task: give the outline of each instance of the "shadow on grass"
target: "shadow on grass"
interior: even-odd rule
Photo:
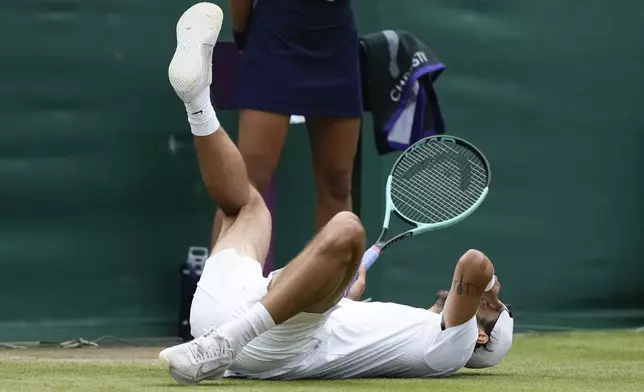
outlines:
[[[445,378],[380,378],[348,379],[340,380],[318,379],[294,380],[285,381],[283,380],[252,380],[240,378],[230,378],[222,380],[205,381],[195,387],[239,388],[250,387],[254,390],[261,389],[287,388],[291,386],[304,387],[331,388],[340,383],[343,389],[365,389],[365,382],[380,383],[393,383],[416,382],[420,381],[430,383],[434,381],[447,380],[461,380],[501,378],[509,377],[510,375],[505,373],[469,372],[465,373],[458,373],[449,377]],[[158,387],[175,387],[186,388],[176,383],[158,383]]]
[[[462,373],[458,373],[451,376],[446,379],[468,379],[473,377],[480,378],[490,378],[505,377],[509,377],[510,375],[506,373],[500,373],[496,372],[492,373],[484,372],[466,372]]]

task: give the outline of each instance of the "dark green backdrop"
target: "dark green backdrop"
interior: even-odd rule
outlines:
[[[411,30],[430,45],[449,68],[437,85],[449,132],[470,139],[488,155],[494,172],[490,197],[475,215],[453,228],[412,239],[389,250],[370,274],[368,296],[423,306],[430,304],[435,290],[449,284],[453,265],[460,253],[473,246],[487,252],[497,266],[506,300],[514,305],[520,329],[631,327],[644,324],[644,267],[642,261],[644,178],[644,123],[640,108],[644,100],[644,5],[637,0],[603,1],[545,0],[538,2],[506,0],[353,0],[361,34],[389,28]],[[184,112],[166,80],[166,67],[174,49],[174,23],[190,1],[109,0],[77,1],[4,0],[0,10],[0,340],[90,338],[106,334],[132,337],[173,335],[177,309],[178,269],[190,245],[207,245],[212,209],[200,181]],[[276,253],[282,264],[296,253],[311,236],[313,199],[311,173],[305,130],[297,125],[290,135],[277,179]],[[361,214],[371,241],[377,236],[382,220],[384,179],[395,156],[377,157],[367,117],[363,142]],[[236,127],[236,115],[221,113],[220,118],[231,131]],[[223,39],[229,39],[229,26],[225,25]]]

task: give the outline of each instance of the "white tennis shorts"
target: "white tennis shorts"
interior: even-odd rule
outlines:
[[[218,327],[229,321],[237,319],[252,307],[266,295],[270,281],[277,272],[271,273],[268,278],[263,277],[261,265],[256,260],[240,255],[233,249],[226,249],[211,256],[206,262],[193,299],[190,316],[191,332],[194,337],[199,336],[211,327]],[[264,333],[249,343],[236,358],[235,362],[228,372],[228,376],[242,375],[246,377],[265,377],[269,375],[273,377],[295,370],[307,361],[307,357],[311,355],[319,345],[319,341],[316,337],[329,314],[314,314],[302,313]]]

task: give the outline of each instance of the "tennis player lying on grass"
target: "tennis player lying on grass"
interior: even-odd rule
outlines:
[[[365,244],[364,230],[358,218],[349,212],[337,214],[286,267],[263,278],[262,268],[270,244],[271,218],[261,196],[249,183],[242,158],[220,124],[210,101],[211,57],[223,16],[218,6],[201,2],[187,10],[177,24],[177,49],[169,68],[170,82],[186,107],[204,183],[225,217],[221,234],[203,271],[191,307],[191,324],[194,341],[162,350],[160,356],[177,382],[188,385],[225,376],[274,379],[377,377],[440,377],[450,375],[465,366],[479,367],[492,366],[501,360],[511,346],[512,320],[499,299],[493,264],[485,255],[475,250],[467,251],[457,262],[450,292],[430,310],[415,308],[393,303],[359,302],[343,297],[350,285],[348,297],[358,299],[364,289],[366,269],[359,267]],[[357,273],[360,278],[352,284]]]

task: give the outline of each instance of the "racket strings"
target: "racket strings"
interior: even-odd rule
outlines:
[[[422,221],[435,219],[431,215],[431,212],[428,216],[426,213],[427,207],[434,209],[434,213],[438,215],[445,220],[449,219],[448,215],[442,212],[437,200],[431,198],[427,199],[408,184],[402,183],[400,187],[392,187],[392,196],[398,199],[406,207],[403,214],[416,221]],[[418,218],[424,218],[419,220]]]
[[[427,186],[442,188],[440,190],[444,192],[447,197],[451,199],[456,203],[461,203],[466,209],[478,199],[478,195],[471,193],[466,193],[461,200],[456,199],[453,194],[448,191],[457,188],[461,189],[461,184],[457,180],[455,176],[443,176],[442,180],[446,180],[445,184],[440,182],[438,178],[434,177],[427,178],[426,173],[421,173],[420,181],[425,181],[424,185]],[[447,170],[455,171],[459,171],[463,169],[459,167],[454,156],[450,156],[451,159],[444,161],[445,164],[451,166]],[[479,176],[484,185],[487,181],[487,176],[485,171],[479,168],[478,173],[474,172],[473,176]],[[477,157],[472,154],[468,149],[463,151],[470,156],[466,157],[470,165],[476,164]],[[458,152],[448,151],[450,155],[458,154]],[[422,159],[426,159],[431,158],[425,154]],[[463,156],[463,154],[459,154],[459,156]],[[476,169],[475,165],[472,169]],[[442,168],[438,168],[439,172]],[[463,175],[462,170],[460,174]],[[430,184],[427,183],[429,180]]]
[[[409,187],[405,187],[399,192],[395,191],[391,193],[407,208],[401,208],[403,214],[416,221],[426,221],[430,222],[447,220],[464,212],[473,202],[469,205],[449,194],[449,190],[441,182],[434,180],[429,181],[424,178],[425,188],[433,187],[436,191],[423,195]],[[443,200],[439,202],[439,196]]]
[[[392,189],[392,196],[397,197],[399,202],[403,204],[406,208],[399,208],[399,210],[402,214],[415,221],[424,222],[422,221],[430,222],[441,221],[450,219],[450,214],[444,211],[444,206],[440,206],[438,202],[435,198],[425,197],[411,187],[402,184],[401,189],[396,188]],[[428,210],[429,207],[431,211]]]
[[[469,208],[468,202],[473,203],[477,200],[474,197],[470,196],[464,200],[460,200],[455,197],[449,191],[449,189],[460,185],[451,177],[444,183],[432,176],[426,175],[428,173],[421,173],[418,179],[426,189],[435,189],[443,194],[448,200],[450,202],[465,209]],[[436,209],[441,207],[436,200],[428,200]],[[448,162],[454,167],[449,168],[450,170],[459,169],[453,166],[453,162]],[[422,207],[424,201],[420,199],[420,203],[417,207]]]
[[[454,151],[445,151],[445,146],[436,146],[443,147],[442,153],[447,154],[448,159],[443,160],[430,171],[426,170],[418,173],[417,178],[420,185],[427,189],[432,189],[437,196],[439,195],[443,197],[443,201],[428,199],[433,208],[443,209],[452,207],[451,215],[461,213],[469,208],[470,205],[476,202],[477,197],[470,193],[460,194],[458,198],[454,191],[460,191],[462,179],[452,175],[445,175],[445,173],[450,173],[459,172],[464,175],[458,161],[459,157]],[[419,157],[413,161],[426,160],[431,158],[426,152],[420,151]],[[449,215],[443,213],[443,218]],[[469,159],[469,166],[473,162]],[[469,182],[471,187],[471,179],[467,179]]]
[[[442,201],[429,197],[419,200],[420,204],[414,203],[416,208],[420,207],[422,209],[424,204],[428,201],[431,207],[435,209],[434,214],[438,213],[439,218],[448,218],[455,214],[457,215],[463,212],[472,204],[476,202],[476,198],[472,195],[465,195],[461,194],[461,200],[455,196],[453,191],[461,187],[457,177],[444,174],[464,170],[458,166],[458,162],[460,154],[452,150],[447,150],[448,147],[444,145],[437,145],[438,149],[447,159],[443,159],[434,166],[433,170],[424,170],[417,173],[416,178],[418,184],[424,188],[434,190],[425,196],[443,196]],[[411,161],[417,163],[433,158],[427,151],[420,150],[418,156]],[[471,166],[471,157],[468,158],[469,164]]]
[[[393,179],[391,190],[392,201],[401,215],[413,221],[424,223],[435,223],[451,219],[462,214],[478,201],[487,185],[488,181],[488,174],[486,165],[479,156],[466,147],[450,142],[429,142],[407,153],[401,158],[392,174]]]

